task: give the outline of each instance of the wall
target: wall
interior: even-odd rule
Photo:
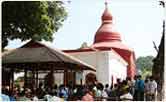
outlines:
[[[125,79],[127,74],[127,63],[118,55],[112,51],[94,51],[92,52],[84,52],[68,53],[71,55],[95,67],[96,69],[96,73],[98,81],[104,84],[111,84],[112,80],[112,75],[114,78],[114,83],[117,77],[118,78]],[[91,71],[84,71],[83,76],[83,82],[84,84],[86,74],[87,74]]]

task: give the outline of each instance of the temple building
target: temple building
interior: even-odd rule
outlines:
[[[97,79],[98,81],[103,83],[106,84],[116,83],[116,79],[119,78],[123,80],[124,79],[127,77],[129,77],[133,78],[135,75],[136,68],[135,63],[135,55],[134,50],[130,48],[124,44],[122,43],[121,34],[114,30],[113,23],[113,17],[106,4],[105,9],[103,13],[101,18],[102,22],[101,26],[99,28],[96,33],[94,38],[94,42],[91,46],[79,49],[67,50],[62,50],[65,52],[95,67],[96,69],[96,73]],[[85,76],[90,72],[85,72],[84,71],[83,76]]]
[[[53,49],[47,46],[36,41],[31,40],[26,44],[21,47],[11,51],[4,52],[2,56],[2,61],[3,75],[2,75],[3,84],[10,84],[11,87],[13,87],[14,77],[14,73],[16,69],[20,69],[20,71],[24,71],[24,76],[25,86],[29,86],[28,83],[33,83],[37,88],[40,81],[45,81],[45,76],[49,73],[54,74],[54,80],[58,85],[63,84],[68,85],[66,84],[78,85],[87,83],[93,80],[94,82],[96,79],[100,82],[104,84],[109,84],[116,83],[116,80],[119,79],[123,80],[127,77],[134,78],[136,70],[135,61],[135,55],[134,50],[123,44],[120,33],[114,30],[113,21],[113,17],[106,4],[105,9],[102,15],[101,19],[102,23],[95,35],[93,44],[90,46],[86,46],[82,48],[78,49],[68,50],[63,50],[63,52],[56,49]],[[10,76],[4,73],[6,71],[10,72]],[[32,77],[28,77],[28,73],[32,73]],[[29,79],[33,79],[32,82],[28,82]],[[52,79],[48,77],[47,79]],[[3,78],[8,78],[4,80]],[[50,83],[50,80],[47,82]],[[96,74],[96,76],[93,75]]]

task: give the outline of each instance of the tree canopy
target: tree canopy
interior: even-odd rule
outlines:
[[[139,57],[136,61],[136,65],[138,69],[142,70],[146,69],[147,70],[152,70],[153,62],[154,57],[152,56],[141,57],[143,56]]]
[[[145,78],[147,76],[151,75],[152,73],[153,61],[154,57],[152,56],[144,56],[146,57],[140,56],[142,57],[137,58],[136,63],[136,65],[138,69],[139,71],[140,69],[142,77]]]
[[[63,2],[59,1],[6,1],[2,3],[2,48],[3,48],[8,45],[8,40],[19,39],[20,39],[23,41],[28,40],[30,39],[39,41],[43,40],[48,41],[52,41],[53,39],[53,33],[54,33],[62,26],[62,22],[66,19],[67,15],[67,13],[64,7]]]

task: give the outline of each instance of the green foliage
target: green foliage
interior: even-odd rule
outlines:
[[[80,48],[79,49],[87,48],[88,46],[87,42],[83,42]]]
[[[141,71],[146,70],[152,70],[153,62],[154,57],[152,56],[141,57],[143,56],[139,57],[136,61],[136,64],[137,68],[141,70]]]
[[[139,57],[136,61],[136,65],[139,70],[141,70],[141,74],[143,78],[144,80],[146,76],[150,76],[152,73],[153,59],[155,58],[152,56],[141,57],[143,56]]]
[[[143,79],[144,79],[148,76],[151,76],[152,74],[152,70],[143,69],[142,71],[142,75],[141,73]]]
[[[22,77],[18,77],[14,82],[15,86],[18,87],[19,87],[19,83],[24,80],[24,76]]]
[[[67,13],[63,5],[63,2],[59,1],[6,1],[2,3],[2,48],[3,48],[8,45],[8,40],[19,39],[23,40],[22,41],[26,40],[31,39],[39,41],[43,40],[48,41],[52,41],[53,39],[53,33],[54,33],[62,26],[62,22],[66,19],[67,15]]]

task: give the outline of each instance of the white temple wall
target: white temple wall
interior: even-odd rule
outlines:
[[[109,52],[107,52],[101,51],[103,52],[98,52],[97,55],[97,71],[96,69],[97,75],[96,73],[98,81],[105,85],[105,84],[109,84],[111,80],[110,79],[109,75],[110,75],[109,60]]]
[[[116,83],[116,81],[118,78],[122,80],[125,80],[127,75],[127,66],[121,65],[123,64],[116,59],[110,59],[109,64],[110,68],[109,66],[110,72],[110,76],[109,76],[112,81],[112,76],[113,78],[113,83]]]
[[[87,63],[88,64],[93,66],[96,67],[97,59],[97,55],[96,57],[97,53],[95,51],[91,52],[79,52],[71,53],[67,53]]]
[[[116,79],[119,78],[122,80],[126,78],[127,70],[127,63],[118,55],[112,51],[94,51],[92,52],[84,52],[68,53],[71,55],[85,62],[90,65],[94,66],[96,69],[96,74],[98,81],[104,84],[104,85],[107,84],[111,85],[112,79],[112,75],[114,79],[114,83],[116,83]],[[89,72],[93,72],[91,71],[84,71],[83,76],[83,83],[84,85],[85,77]]]
[[[67,53],[81,60],[82,61],[83,61],[88,64],[94,66],[96,69],[97,65],[96,62],[97,64],[97,59],[96,52],[77,52],[75,53]],[[96,74],[96,72],[88,70],[86,70],[83,72],[82,79],[83,85],[85,82],[85,77],[88,73],[92,73]]]

